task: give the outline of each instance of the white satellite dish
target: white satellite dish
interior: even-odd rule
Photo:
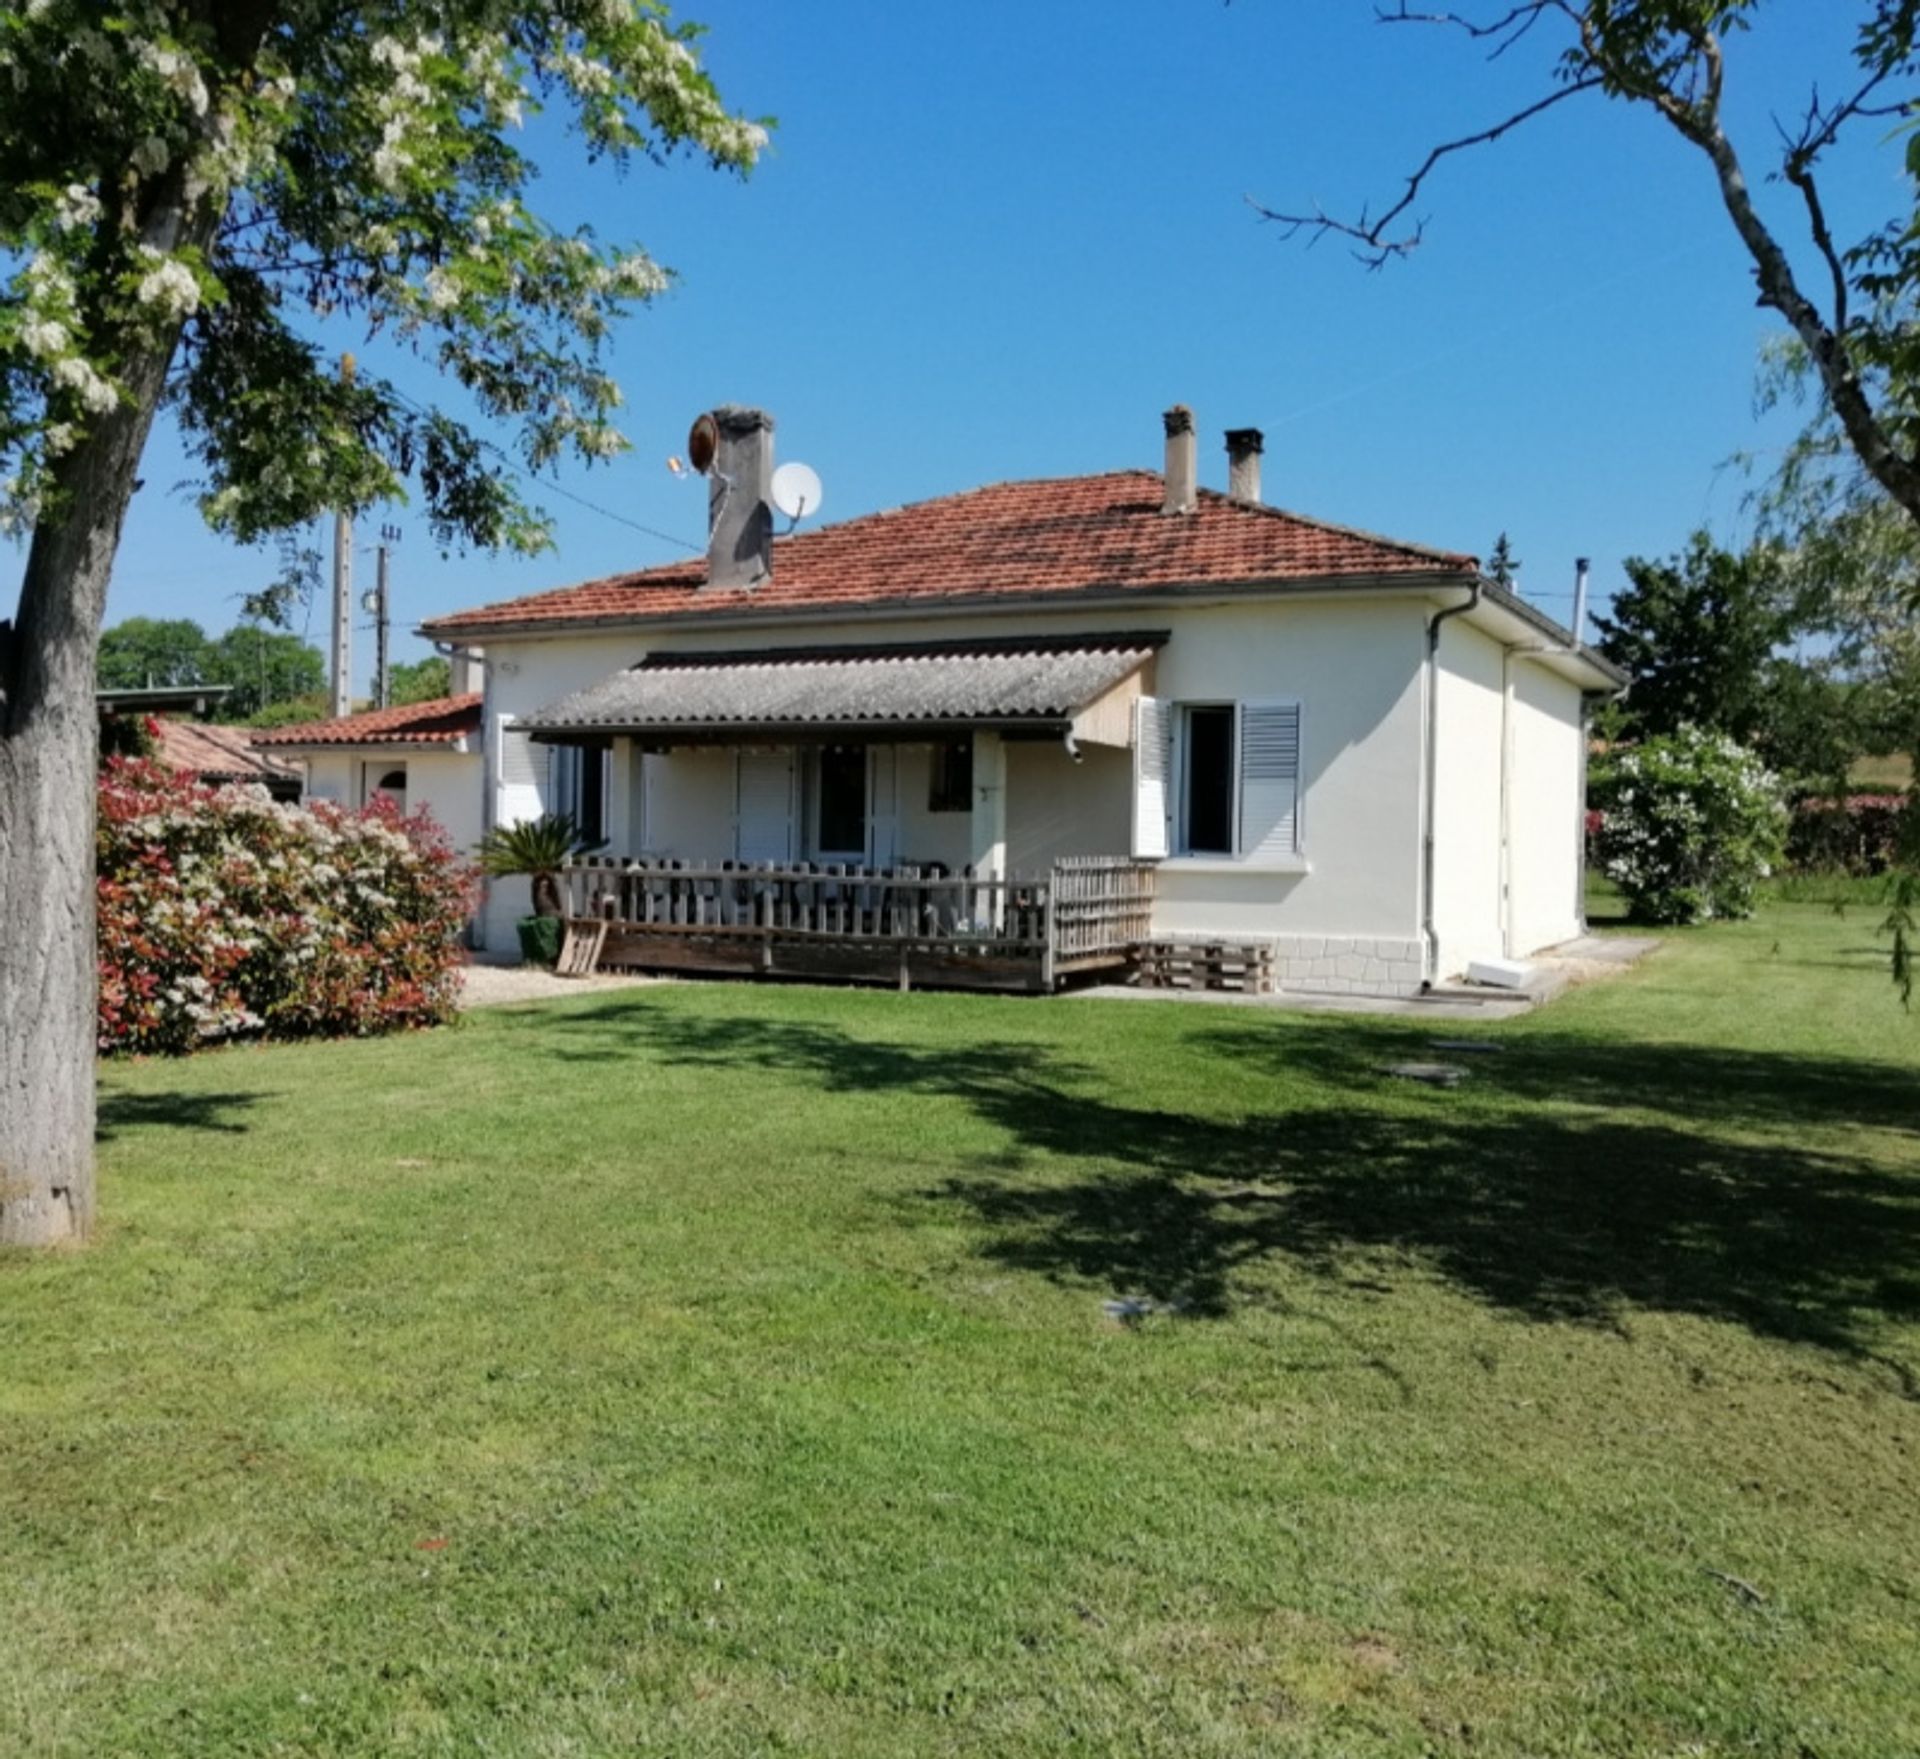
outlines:
[[[818,512],[822,499],[822,485],[818,474],[804,463],[788,462],[777,467],[770,482],[773,505],[781,514],[795,521]]]

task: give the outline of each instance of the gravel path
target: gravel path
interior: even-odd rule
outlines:
[[[566,998],[655,983],[663,980],[638,974],[606,973],[583,979],[562,978],[542,966],[475,963],[465,969],[461,1007],[470,1008]]]

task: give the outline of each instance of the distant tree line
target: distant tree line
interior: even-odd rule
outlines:
[[[96,677],[103,690],[195,685],[227,686],[227,694],[212,708],[215,720],[256,725],[278,725],[325,717],[328,712],[326,661],[320,651],[298,635],[246,621],[213,638],[194,620],[133,617],[102,631]],[[392,702],[406,704],[445,695],[449,688],[449,665],[443,657],[431,657],[391,668]]]

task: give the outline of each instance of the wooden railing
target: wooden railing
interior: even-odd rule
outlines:
[[[1156,868],[1148,864],[1112,856],[1061,857],[1052,867],[1048,978],[1088,963],[1106,963],[1117,955],[1126,955],[1151,937]]]
[[[902,865],[882,869],[846,864],[701,862],[586,856],[571,862],[561,876],[567,916],[609,920],[630,936],[745,937],[781,942],[826,941],[875,950],[912,946],[952,955],[1031,960],[1041,983],[1050,988],[1056,973],[1122,960],[1150,934],[1154,869],[1120,857],[1077,857],[1060,860],[1045,875],[987,878],[937,867]]]

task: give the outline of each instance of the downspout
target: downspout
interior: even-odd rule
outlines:
[[[1426,626],[1426,707],[1424,768],[1425,828],[1422,861],[1422,929],[1425,946],[1426,975],[1421,988],[1430,989],[1439,976],[1439,942],[1435,909],[1437,803],[1438,663],[1441,625],[1451,618],[1470,612],[1480,604],[1485,583],[1477,578],[1471,583],[1466,600],[1431,613]]]

